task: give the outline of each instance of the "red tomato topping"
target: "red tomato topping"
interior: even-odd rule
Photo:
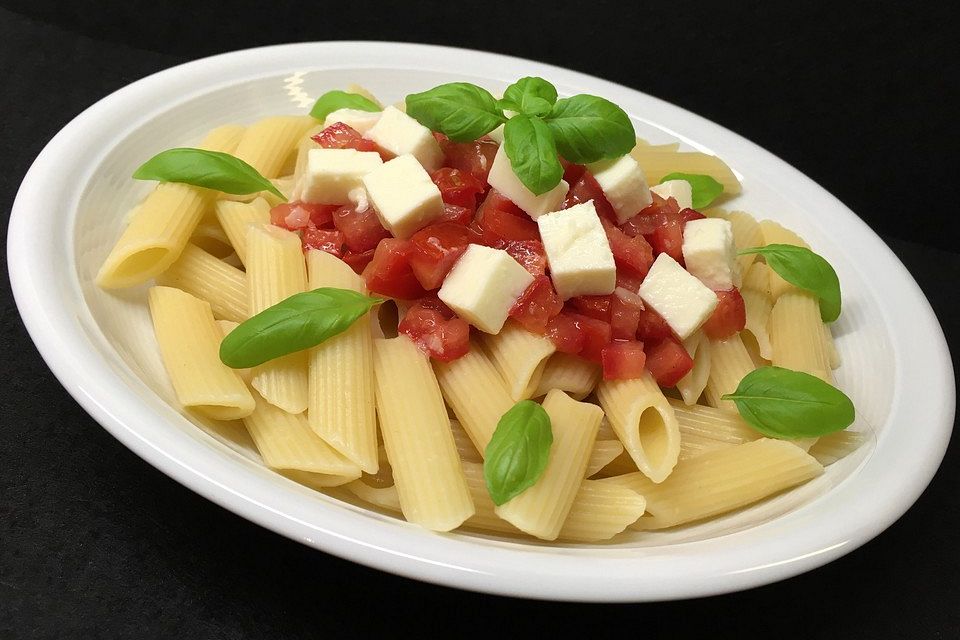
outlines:
[[[581,330],[580,326],[574,316],[566,312],[562,312],[548,321],[545,335],[550,338],[558,351],[570,354],[578,354],[583,348],[585,341],[585,336]]]
[[[361,274],[374,257],[375,250],[371,249],[365,252],[355,253],[347,249],[342,258],[352,269],[356,274]]]
[[[631,340],[613,342],[603,347],[601,351],[601,360],[604,380],[631,379],[639,378],[643,375],[646,356],[643,343]]]
[[[651,191],[652,203],[622,225],[622,229],[628,236],[644,235],[644,236],[652,234],[654,230],[665,223],[667,219],[675,218],[679,213],[679,206],[674,198],[665,199]]]
[[[544,275],[540,275],[534,281],[520,296],[510,312],[510,316],[528,330],[535,333],[542,334],[547,330],[548,322],[562,310],[563,304],[553,288],[550,279]]]
[[[559,159],[564,171],[563,178],[569,185],[573,185],[577,183],[583,175],[586,170],[585,166],[569,162],[561,157]]]
[[[452,204],[444,203],[444,211],[442,215],[436,219],[436,223],[445,222],[451,222],[466,226],[470,224],[473,220],[474,210],[470,208]]]
[[[713,339],[724,339],[742,330],[746,322],[744,301],[738,289],[733,288],[729,290],[715,292],[719,300],[718,305],[712,314],[703,325],[704,334]]]
[[[510,200],[494,189],[491,189],[477,211],[477,218],[482,220],[486,212],[493,209],[504,211],[518,217],[529,218],[524,211]]]
[[[644,279],[634,274],[621,271],[617,271],[616,284],[618,288],[622,288],[632,293],[636,293]]]
[[[517,240],[515,241],[501,241],[491,245],[495,248],[504,250],[520,264],[526,268],[532,275],[537,276],[545,275],[547,264],[546,254],[542,243],[534,240]]]
[[[355,206],[348,205],[337,208],[333,213],[333,223],[337,230],[343,233],[347,245],[351,251],[359,253],[376,248],[380,240],[391,237],[389,232],[381,226],[379,219],[373,207],[368,206],[365,211],[358,211]]]
[[[539,241],[540,238],[538,228],[535,222],[525,215],[521,217],[502,210],[490,208],[485,211],[480,222],[482,230],[482,242],[489,246],[493,246],[502,241]]]
[[[606,198],[600,186],[589,172],[585,170],[577,181],[573,183],[568,192],[562,207],[564,209],[592,200],[594,201],[594,206],[601,219],[606,219],[612,222],[616,223],[616,214]]]
[[[308,228],[303,231],[302,238],[302,246],[304,251],[311,249],[317,249],[331,254],[338,257],[343,257],[343,247],[345,242],[343,234],[339,231],[313,228]]]
[[[635,293],[622,289],[618,289],[610,297],[611,304],[610,311],[612,333],[614,340],[631,340],[636,336],[639,321],[643,306],[641,299]]]
[[[611,295],[585,295],[571,298],[569,302],[579,313],[604,322],[610,322],[611,314]]]
[[[442,199],[446,203],[468,208],[472,210],[476,208],[477,196],[484,191],[484,184],[470,173],[465,172],[458,169],[443,166],[431,175],[432,180],[437,186],[441,193]]]
[[[637,338],[647,342],[653,342],[673,336],[672,331],[666,322],[656,311],[649,307],[647,307],[640,311],[637,332]]]
[[[351,127],[341,122],[336,122],[311,138],[323,148],[332,149],[343,149],[350,148],[358,151],[375,152],[379,151],[377,146],[372,140],[366,139],[357,131]]]
[[[671,336],[648,348],[646,366],[661,387],[672,387],[693,368],[694,362],[681,343]]]
[[[608,240],[609,244],[619,271],[624,269],[642,280],[648,272],[653,262],[653,251],[649,243],[641,236],[630,237],[613,224],[605,219],[601,218]]]
[[[602,364],[602,349],[612,341],[612,329],[609,323],[582,315],[576,314],[570,314],[579,326],[584,338],[584,343],[579,355],[584,358]]]
[[[446,362],[459,358],[469,352],[469,325],[463,320],[452,316],[449,311],[438,310],[438,301],[428,298],[412,306],[398,325],[398,332],[409,336],[425,354],[435,359]]]
[[[453,142],[444,136],[438,139],[445,156],[444,165],[459,170],[474,177],[485,189],[489,171],[499,147],[498,143],[488,138],[463,143]]]
[[[289,230],[294,231],[312,226],[317,228],[331,227],[333,211],[337,209],[340,205],[329,205],[309,203],[295,201],[280,204],[272,208],[270,213],[272,224]]]
[[[696,210],[689,208],[685,208],[678,213],[684,227],[687,222],[694,220],[700,219],[704,219],[707,217]]]
[[[413,249],[409,259],[409,263],[420,284],[427,290],[439,288],[447,274],[466,249],[467,245],[475,238],[475,234],[465,226],[455,223],[447,222],[429,226],[415,233],[410,239]]]
[[[677,218],[669,218],[663,222],[663,224],[655,229],[652,234],[645,236],[648,240],[655,254],[665,253],[682,265],[684,264],[682,252],[682,226],[681,221]]]
[[[680,210],[674,198],[665,199],[652,192],[653,203],[623,225],[622,230],[626,235],[634,237],[643,235],[652,247],[654,255],[666,253],[683,265],[682,247],[683,229],[687,221],[706,217],[691,208]]]
[[[413,244],[407,240],[388,238],[381,241],[377,246],[372,260],[364,270],[362,274],[370,291],[394,298],[412,300],[423,296],[427,293],[420,284],[411,267],[409,260],[413,250]]]

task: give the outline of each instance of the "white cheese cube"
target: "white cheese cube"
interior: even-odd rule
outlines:
[[[665,199],[672,197],[676,199],[680,209],[692,208],[692,188],[689,182],[685,180],[670,180],[654,186],[650,190]]]
[[[740,283],[732,225],[728,220],[709,218],[689,221],[684,227],[682,250],[687,271],[699,279],[707,286],[716,291],[729,289]]]
[[[525,186],[515,174],[505,151],[505,146],[501,145],[491,166],[488,178],[489,185],[509,199],[535,220],[542,215],[559,209],[566,195],[569,185],[563,180],[555,187],[544,194],[536,195]]]
[[[398,156],[409,154],[416,158],[428,172],[432,172],[439,168],[443,161],[443,154],[439,144],[429,129],[396,107],[388,106],[382,113],[378,121],[366,132],[365,137],[373,141],[381,148]]]
[[[338,122],[348,125],[362,135],[367,133],[380,119],[382,112],[371,112],[357,109],[343,108],[334,111],[327,115],[323,124],[324,128],[328,127]]]
[[[644,303],[661,315],[674,333],[683,341],[693,333],[710,317],[718,303],[718,299],[715,293],[687,271],[677,262],[666,253],[661,253],[655,261],[640,287],[639,294]]]
[[[471,243],[446,277],[438,293],[438,297],[462,318],[486,333],[499,334],[511,309],[519,297],[535,278],[505,251]]]
[[[352,149],[332,149],[317,148],[308,150],[306,166],[294,190],[294,199],[312,203],[331,204],[347,204],[351,202],[350,192],[362,187],[362,178],[370,172],[383,164],[380,155],[375,152],[362,152]]]
[[[632,156],[626,155],[619,158],[601,161],[587,165],[588,169],[602,189],[606,198],[616,213],[618,224],[624,223],[652,203],[650,190],[640,166]]]
[[[602,295],[612,293],[616,286],[616,267],[609,243],[592,200],[564,210],[540,216],[537,221],[555,289],[563,300],[580,295]]]
[[[502,145],[504,141],[504,133],[505,125],[501,124],[487,134],[491,139],[498,143]]]
[[[383,226],[397,238],[407,238],[443,214],[444,209],[440,191],[432,181],[429,175],[413,155],[402,155],[387,162],[365,175],[361,181],[366,189],[369,203],[373,205]]]

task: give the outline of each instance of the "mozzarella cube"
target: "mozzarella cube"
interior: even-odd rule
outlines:
[[[306,166],[295,188],[294,199],[310,203],[331,204],[347,204],[351,202],[349,193],[362,186],[362,178],[370,172],[383,164],[381,157],[376,152],[362,152],[352,149],[334,149],[317,148],[308,150]]]
[[[689,221],[684,227],[682,250],[687,271],[699,279],[708,287],[714,290],[726,290],[738,285],[739,275],[732,225],[728,220],[709,218]]]
[[[661,253],[655,261],[640,287],[638,294],[644,302],[662,316],[671,329],[683,341],[696,331],[710,316],[718,304],[718,299],[715,293],[687,271],[677,262],[666,253]]]
[[[540,216],[537,221],[555,289],[563,300],[580,295],[602,295],[612,293],[616,286],[616,264],[606,235],[592,200],[564,210]]]
[[[505,145],[501,145],[490,168],[488,179],[490,186],[512,201],[534,220],[546,213],[558,210],[566,195],[569,185],[563,180],[555,187],[544,194],[536,195],[525,186],[515,174],[505,151]]]
[[[427,171],[433,172],[443,164],[443,152],[430,130],[402,111],[393,106],[388,106],[382,113],[378,121],[366,132],[365,137],[373,141],[381,148],[397,156],[409,154],[416,158]]]
[[[587,165],[588,169],[602,189],[606,198],[616,213],[618,225],[624,223],[652,203],[650,190],[640,166],[632,156],[625,155],[612,160],[605,160]]]
[[[383,164],[363,177],[362,183],[366,190],[369,202],[375,209],[382,225],[397,238],[407,238],[443,214],[444,209],[440,191],[432,181],[429,175],[413,155],[402,155]]]
[[[650,190],[665,199],[672,197],[676,199],[680,209],[692,208],[692,188],[689,182],[685,180],[670,180],[654,186]]]
[[[438,292],[438,297],[462,318],[486,333],[499,334],[511,309],[519,297],[533,281],[534,277],[505,251],[471,243],[449,273]]]
[[[382,112],[372,112],[358,109],[342,108],[329,113],[326,117],[323,124],[324,128],[328,127],[338,122],[348,125],[362,135],[367,133],[380,119]]]
[[[504,141],[504,132],[505,126],[506,125],[502,124],[497,127],[486,135],[499,144],[503,145]]]

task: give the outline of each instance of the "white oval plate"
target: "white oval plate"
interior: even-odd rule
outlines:
[[[700,596],[743,589],[791,576],[828,562],[871,539],[907,510],[932,478],[948,443],[955,405],[953,373],[944,336],[923,294],[897,258],[859,218],[815,183],[763,149],[709,121],[634,90],[571,71],[501,55],[412,44],[335,42],[278,46],[219,55],[163,71],[115,92],[76,117],[43,149],[23,181],[10,218],[8,261],[16,300],[30,334],[58,379],[87,411],[125,445],[169,476],[235,513],[293,539],[356,562],[425,581],[505,595],[588,601],[644,601]],[[281,113],[305,113],[316,96],[328,89],[360,82],[387,102],[443,82],[468,79],[498,91],[525,74],[552,79],[562,95],[585,92],[606,96],[631,113],[640,135],[654,142],[674,141],[722,156],[743,179],[744,194],[729,205],[778,220],[796,230],[835,265],[844,288],[844,314],[834,328],[844,362],[837,381],[854,399],[862,419],[856,427],[870,431],[869,443],[813,482],[767,502],[708,523],[667,532],[627,534],[609,545],[551,545],[465,533],[438,535],[332,496],[312,491],[264,468],[240,428],[206,425],[179,412],[158,358],[144,299],[145,287],[113,294],[96,290],[91,279],[122,228],[124,214],[151,187],[128,177],[139,163],[162,149],[196,142],[211,126]]]

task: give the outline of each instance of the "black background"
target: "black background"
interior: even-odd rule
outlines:
[[[20,180],[46,141],[84,107],[133,80],[178,63],[217,52],[279,42],[343,39],[418,41],[489,50],[527,57],[595,74],[676,103],[744,135],[785,159],[838,196],[885,238],[926,291],[956,352],[960,328],[955,290],[960,277],[956,191],[957,102],[956,17],[952,3],[895,5],[881,3],[774,6],[771,2],[567,3],[409,2],[373,6],[355,0],[309,4],[196,2],[65,3],[0,1],[0,207],[6,217]],[[569,630],[598,636],[780,636],[789,631],[822,638],[960,638],[960,510],[957,506],[960,453],[954,441],[934,482],[908,514],[873,542],[825,567],[781,583],[738,594],[684,602],[601,606],[534,602],[467,593],[423,584],[360,567],[285,540],[209,503],[153,469],[115,441],[76,405],[47,370],[24,332],[5,277],[0,279],[0,638],[303,638],[484,633],[496,638]]]

